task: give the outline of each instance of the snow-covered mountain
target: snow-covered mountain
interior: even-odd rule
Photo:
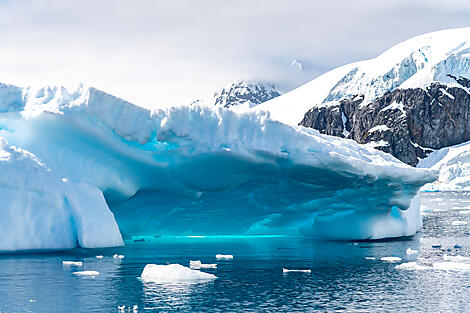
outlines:
[[[93,88],[81,86],[74,91],[60,87],[28,88],[0,85],[0,137],[7,138],[0,145],[0,214],[0,250],[68,248],[77,245],[85,247],[122,245],[120,230],[124,237],[136,235],[290,234],[341,239],[358,239],[406,236],[414,234],[422,225],[417,194],[419,187],[436,179],[435,173],[430,170],[413,168],[380,151],[359,145],[353,141],[322,135],[314,130],[286,125],[272,120],[264,113],[240,113],[220,107],[195,105],[155,111],[150,111]],[[69,222],[61,228],[56,227],[56,220]]]
[[[192,104],[215,106],[219,106],[232,109],[239,111],[244,111],[277,97],[281,94],[274,85],[267,82],[259,81],[237,80],[224,88],[214,93],[212,97],[202,100],[195,100]]]
[[[291,125],[299,124],[317,129],[323,133],[353,139],[360,143],[365,143],[390,153],[408,164],[416,165],[419,159],[424,157],[433,150],[470,140],[470,28],[461,28],[430,33],[410,39],[386,51],[374,59],[353,63],[337,68],[290,92],[260,105],[253,109],[268,111],[272,118]]]

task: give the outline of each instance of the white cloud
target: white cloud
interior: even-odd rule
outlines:
[[[0,81],[21,85],[72,83],[82,81],[142,105],[149,106],[184,103],[205,95],[235,79],[244,77],[273,80],[286,90],[298,85],[332,68],[349,62],[372,57],[399,42],[415,35],[439,29],[467,26],[470,8],[468,4],[454,0],[446,2],[436,1],[379,1],[375,0],[341,1],[286,1],[274,0],[246,1],[155,1],[145,0],[133,1],[113,0],[91,1],[28,0],[24,1],[0,0]],[[290,65],[295,58],[308,65],[303,71],[292,71]]]

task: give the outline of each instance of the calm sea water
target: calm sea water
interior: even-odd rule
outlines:
[[[421,196],[424,209],[424,230],[414,237],[401,240],[374,242],[320,242],[298,237],[216,238],[153,238],[147,242],[127,242],[125,247],[108,249],[79,249],[59,253],[0,256],[0,312],[118,312],[118,306],[126,306],[125,312],[129,312],[128,308],[137,305],[137,312],[159,311],[174,312],[344,312],[470,312],[470,272],[430,270],[426,271],[410,271],[394,269],[398,263],[381,262],[380,257],[399,256],[404,262],[416,260],[419,256],[426,264],[441,261],[444,254],[470,256],[470,215],[464,210],[470,210],[470,193],[426,193]],[[190,284],[159,284],[142,282],[139,277],[146,263],[179,263],[185,265],[191,260],[200,260],[205,263],[214,263],[216,253],[235,255],[233,261],[218,261],[218,269],[204,270],[215,274],[219,279],[210,282]],[[74,270],[93,270],[101,272],[95,278],[75,276]],[[312,268],[312,273],[281,273],[283,268]],[[83,261],[83,268],[64,267],[61,261]],[[406,255],[406,248],[419,249],[419,255]],[[121,261],[111,258],[115,253],[126,255]],[[469,225],[451,225],[455,221],[468,221]],[[102,260],[95,259],[95,255],[104,255]],[[453,248],[457,243],[462,248]]]

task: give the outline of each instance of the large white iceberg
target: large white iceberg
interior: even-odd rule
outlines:
[[[114,216],[123,235],[156,234],[192,235],[229,234],[296,234],[337,239],[372,239],[413,235],[422,226],[417,191],[422,185],[435,179],[435,174],[430,170],[412,168],[379,151],[359,145],[353,141],[322,135],[313,130],[290,126],[271,120],[268,113],[239,113],[224,109],[195,106],[149,111],[95,89],[82,86],[72,91],[59,87],[48,87],[37,89],[0,85],[0,135],[14,145],[34,153],[28,168],[17,165],[15,159],[3,161],[7,176],[0,177],[0,190],[22,188],[16,195],[5,191],[0,208],[2,219],[0,250],[109,246],[122,244]],[[45,195],[52,195],[46,204],[41,204]],[[3,144],[3,151],[9,152],[12,148]]]

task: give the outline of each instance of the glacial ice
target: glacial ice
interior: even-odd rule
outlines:
[[[83,264],[83,262],[79,261],[64,261],[61,263],[65,266],[72,266],[81,267]]]
[[[306,273],[311,273],[311,269],[291,269],[283,268],[283,273],[295,272]]]
[[[74,275],[81,276],[98,276],[100,273],[97,271],[88,270],[84,271],[81,271],[73,272]]]
[[[382,257],[380,260],[387,262],[397,262],[403,260],[399,257],[389,256],[391,257]]]
[[[457,191],[470,191],[470,142],[466,142],[461,144],[440,149],[433,152],[427,157],[423,159],[418,163],[417,167],[422,168],[428,168],[439,172],[439,177],[436,181],[429,183],[422,187],[422,190],[431,191],[448,191],[452,190]]]
[[[1,214],[0,237],[0,251],[36,250],[41,249],[66,249],[73,248],[78,245],[89,248],[110,246],[123,244],[120,232],[112,214],[108,208],[101,191],[84,182],[74,182],[64,181],[34,155],[22,149],[8,145],[5,139],[0,137],[0,210]]]
[[[409,248],[406,250],[406,254],[409,255],[414,255],[418,254],[418,250],[414,250],[414,249]]]
[[[198,270],[194,270],[179,264],[160,265],[152,264],[147,264],[142,272],[141,277],[144,281],[161,283],[166,282],[174,282],[197,281],[210,280],[218,278],[214,275],[209,273],[202,272]]]
[[[217,268],[217,264],[205,264],[200,261],[201,260],[198,260],[194,261],[190,261],[189,264],[191,269],[212,268]]]
[[[268,113],[239,113],[224,109],[195,106],[149,111],[95,89],[80,86],[76,91],[54,86],[36,89],[0,85],[0,95],[9,94],[0,100],[0,136],[8,139],[0,144],[0,166],[3,174],[0,178],[2,225],[0,229],[0,250],[44,249],[113,246],[122,245],[121,236],[146,235],[242,235],[294,234],[333,239],[374,239],[412,235],[422,227],[417,191],[422,185],[435,179],[434,171],[409,167],[391,156],[348,140],[322,135],[313,130],[290,126],[271,120]]]

